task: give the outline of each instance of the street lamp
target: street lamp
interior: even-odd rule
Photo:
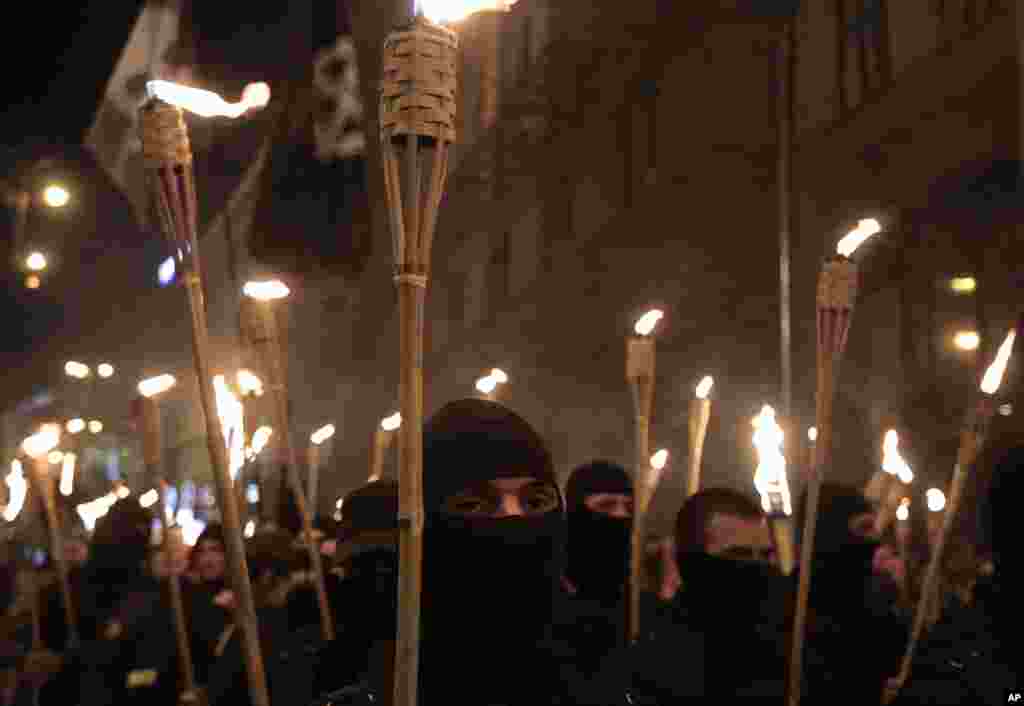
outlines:
[[[88,424],[88,428],[91,433],[96,434],[101,433],[104,427],[101,421],[97,420],[91,420]]]
[[[69,361],[64,365],[65,374],[76,379],[86,379],[91,373],[90,368],[86,365],[76,361]]]
[[[83,431],[86,427],[86,422],[80,418],[75,418],[68,421],[66,425],[67,431],[71,434],[77,434]]]

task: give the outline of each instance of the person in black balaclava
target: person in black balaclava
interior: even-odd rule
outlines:
[[[909,677],[892,702],[893,706],[957,706],[961,704],[978,704],[984,706],[1020,702],[1024,686],[1020,655],[1024,623],[1024,609],[1020,600],[1024,592],[1024,552],[1019,541],[1019,499],[1024,496],[1024,445],[1002,452],[996,462],[990,490],[981,507],[983,529],[991,546],[995,573],[981,581],[975,592],[976,605],[972,611],[961,611],[949,617],[944,616],[922,639],[918,647]]]
[[[894,587],[887,591],[874,579],[873,562],[880,543],[875,535],[875,508],[856,488],[833,483],[823,483],[820,490],[804,658],[805,689],[810,700],[832,698],[837,692],[847,695],[851,702],[874,703],[879,699],[886,679],[898,671],[900,654],[907,634],[907,625],[896,618],[892,609],[899,596]],[[798,503],[794,526],[803,528],[807,494]]]
[[[226,555],[223,526],[218,522],[210,522],[199,536],[189,556],[188,575],[190,580],[181,582],[187,624],[189,631],[196,679],[199,684],[206,684],[210,667],[214,661],[214,650],[218,639],[230,620],[230,614],[215,602],[217,596],[227,589],[226,570]]]
[[[629,704],[697,703],[729,703],[737,699],[761,698],[766,703],[781,703],[785,686],[785,630],[792,583],[771,564],[771,539],[760,507],[750,498],[733,490],[712,488],[700,491],[685,502],[676,519],[675,543],[682,584],[668,611],[668,623],[605,662],[587,702],[604,705],[623,702],[609,700],[607,696],[626,690]]]
[[[466,398],[448,404],[428,421],[424,435],[424,492],[425,514],[421,675],[422,701],[426,706],[463,700],[481,706],[531,706],[560,703],[567,686],[557,667],[569,656],[552,651],[548,635],[563,566],[564,532],[563,505],[549,452],[541,438],[524,419],[495,402]]]
[[[567,516],[567,563],[563,587],[569,595],[559,606],[554,632],[559,638],[572,645],[577,657],[577,666],[585,674],[592,674],[611,651],[624,645],[628,610],[627,595],[630,567],[630,550],[633,508],[633,492],[629,476],[623,468],[606,461],[597,461],[577,468],[571,475],[566,488]]]
[[[317,682],[320,694],[364,683],[379,699],[379,703],[390,703],[397,613],[398,487],[396,482],[378,481],[363,486],[347,494],[342,505],[342,518],[337,533],[337,557],[345,577],[331,593],[333,615],[339,637],[322,656]]]

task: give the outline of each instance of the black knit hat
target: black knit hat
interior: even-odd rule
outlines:
[[[598,493],[611,493],[633,495],[633,489],[630,477],[624,468],[608,461],[598,460],[578,467],[571,473],[566,489],[566,498],[567,508],[571,511],[580,507],[584,504],[586,497]]]
[[[815,534],[815,553],[825,554],[837,549],[849,539],[851,534],[850,521],[856,515],[873,512],[874,507],[856,487],[827,482],[821,484]],[[798,536],[798,541],[802,541],[802,530],[804,526],[807,498],[806,490],[801,496],[796,509],[795,518],[795,526]]]
[[[398,484],[391,481],[378,481],[363,486],[351,492],[346,496],[342,505],[342,516],[337,535],[338,542],[347,542],[357,540],[359,535],[369,533],[380,533],[397,531],[398,499]]]
[[[424,503],[428,516],[440,508],[443,500],[472,482],[496,478],[531,477],[546,481],[557,487],[551,456],[540,436],[523,418],[500,404],[486,400],[468,398],[448,403],[427,422],[424,432],[423,462],[424,466]]]

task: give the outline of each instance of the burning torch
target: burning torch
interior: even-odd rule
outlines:
[[[784,433],[777,421],[774,409],[766,404],[753,422],[754,429],[753,442],[757,452],[758,462],[754,477],[754,485],[761,498],[762,506],[771,529],[781,571],[786,575],[791,574],[794,568],[795,557],[793,536],[791,495],[786,474],[786,460],[783,453]]]
[[[706,376],[698,384],[695,391],[695,398],[691,401],[689,417],[689,444],[690,454],[686,496],[691,496],[697,493],[700,487],[701,466],[704,443],[711,412],[711,402],[709,395],[714,382],[712,376]]]

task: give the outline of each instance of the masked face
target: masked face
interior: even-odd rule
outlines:
[[[558,490],[550,484],[527,476],[487,480],[471,484],[462,490],[448,497],[443,504],[443,512],[453,516],[480,519],[492,519],[539,516],[557,509],[560,504]]]
[[[731,515],[714,513],[706,529],[705,550],[708,555],[735,561],[750,561],[770,564],[774,557],[774,549],[768,525],[763,518],[747,518]]]
[[[615,600],[623,594],[628,579],[633,507],[633,499],[630,494],[603,492],[587,495],[583,500],[582,506],[570,511],[568,517],[568,556],[567,577],[578,594],[601,600],[606,599]]]

